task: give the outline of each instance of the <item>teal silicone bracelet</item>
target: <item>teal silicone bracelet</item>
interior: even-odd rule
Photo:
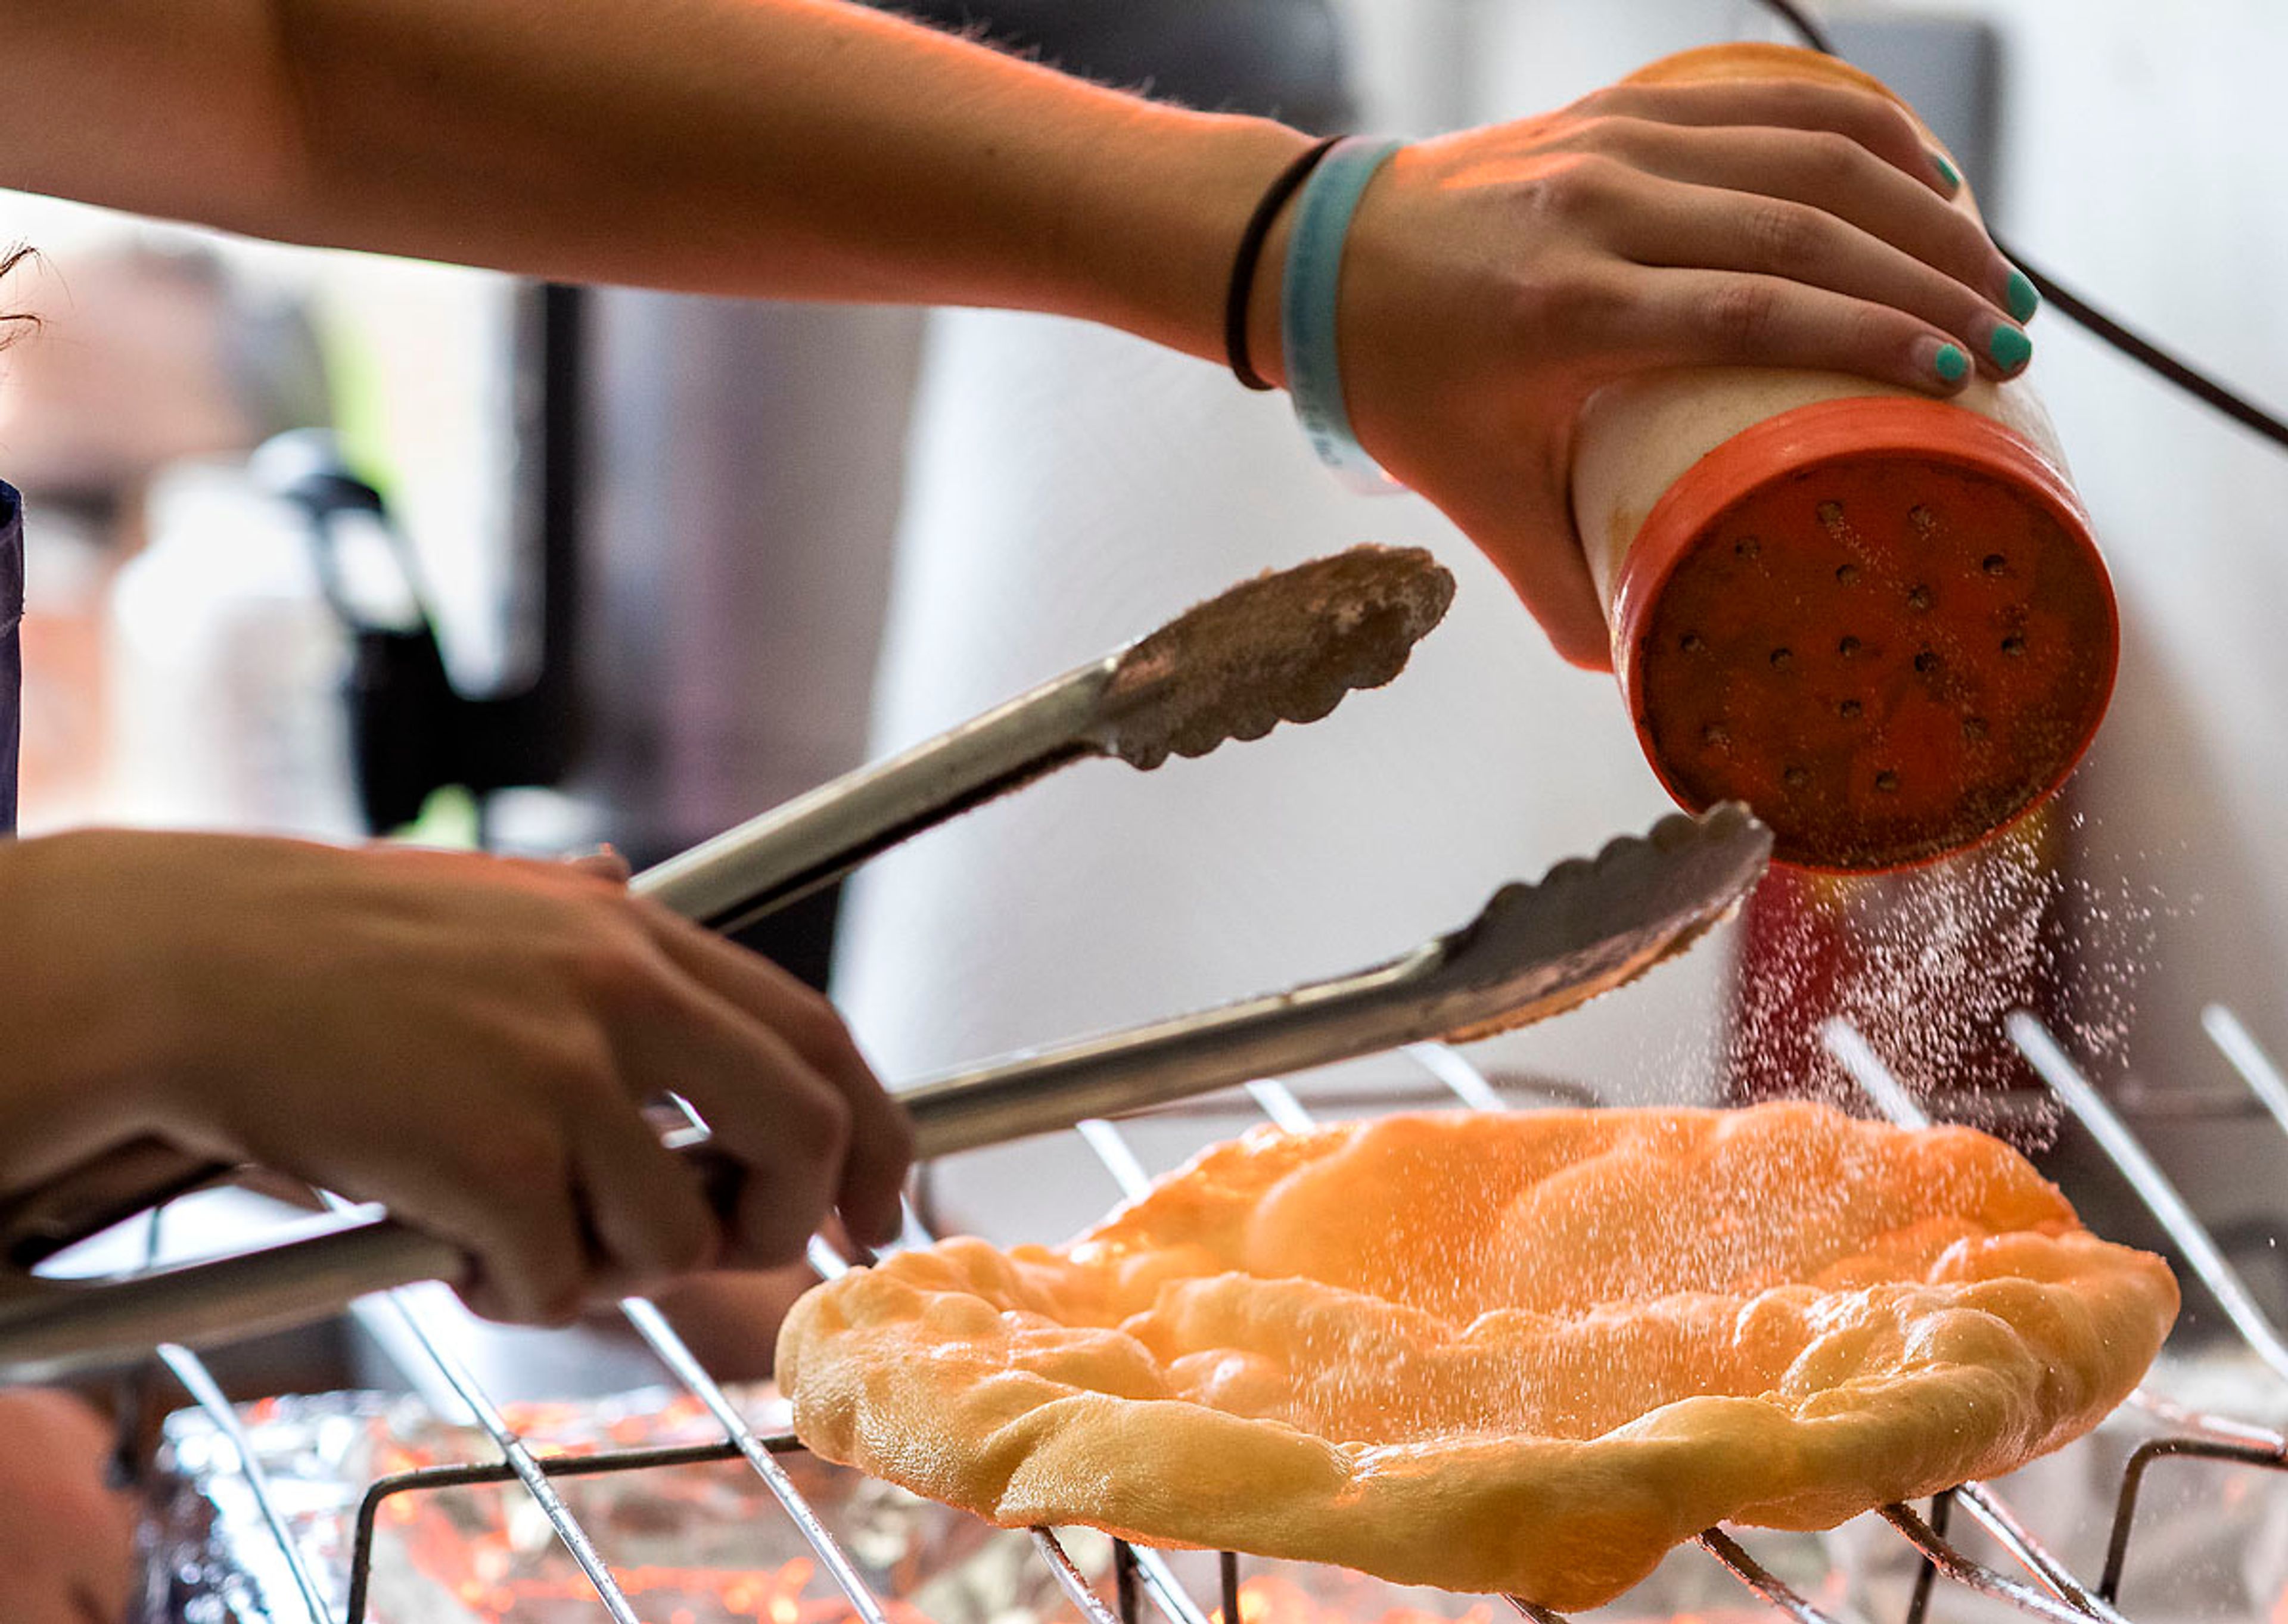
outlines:
[[[1399,488],[1360,446],[1348,416],[1340,373],[1337,329],[1340,267],[1347,234],[1363,192],[1380,167],[1404,144],[1399,140],[1351,137],[1339,143],[1312,173],[1298,199],[1283,275],[1282,335],[1287,386],[1299,423],[1320,459],[1357,490],[1385,491]]]

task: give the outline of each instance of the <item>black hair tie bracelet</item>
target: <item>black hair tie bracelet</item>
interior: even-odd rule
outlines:
[[[1227,297],[1225,317],[1225,338],[1227,361],[1239,384],[1251,391],[1267,392],[1275,386],[1258,373],[1251,360],[1248,339],[1248,313],[1256,272],[1266,241],[1282,208],[1341,138],[1328,136],[1304,150],[1285,166],[1262,195],[1243,230],[1235,256]]]

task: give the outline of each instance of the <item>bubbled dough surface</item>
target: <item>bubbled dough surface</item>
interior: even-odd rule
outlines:
[[[1083,1523],[1148,1541],[1340,1563],[1396,1580],[1586,1608],[1625,1591],[1672,1545],[1720,1519],[1790,1528],[1829,1527],[1875,1505],[2002,1473],[2091,1429],[2143,1375],[2175,1315],[2177,1289],[2162,1262],[2085,1232],[2063,1197],[2005,1145],[1966,1128],[1907,1131],[1794,1102],[1737,1111],[1590,1111],[1396,1117],[1296,1135],[1264,1129],[1217,1146],[1060,1249],[950,1240],[814,1289],[783,1328],[777,1372],[811,1449],[1007,1525]]]

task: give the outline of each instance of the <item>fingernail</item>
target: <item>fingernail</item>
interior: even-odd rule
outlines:
[[[1927,152],[1930,160],[1947,192],[1951,194],[1959,190],[1962,183],[1960,174],[1946,156],[1934,149]]]
[[[1998,324],[1990,335],[1987,346],[1992,360],[2006,372],[2014,372],[2027,362],[2030,356],[2032,345],[2027,336],[2018,328]]]
[[[2014,319],[2022,323],[2029,320],[2040,307],[2041,300],[2038,291],[2023,272],[2014,268],[2011,272],[2006,284],[2006,307]]]
[[[1958,383],[1967,376],[1971,364],[1968,353],[1952,343],[1940,345],[1932,361],[1933,369],[1941,380],[1949,384]]]

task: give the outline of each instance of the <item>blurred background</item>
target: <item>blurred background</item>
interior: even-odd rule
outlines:
[[[0,471],[28,493],[31,566],[24,820],[28,834],[94,821],[271,829],[344,840],[381,833],[542,852],[613,839],[640,866],[1118,644],[1242,576],[1366,540],[1429,545],[1462,579],[1458,603],[1402,679],[1317,725],[1151,774],[1091,764],[923,838],[760,934],[756,944],[835,990],[888,1079],[1355,969],[1463,923],[1495,889],[1664,812],[1610,679],[1563,668],[1489,566],[1426,503],[1351,497],[1316,471],[1280,399],[1244,395],[1219,368],[1069,322],[999,313],[798,307],[530,285],[463,270],[265,245],[7,195],[0,231],[42,250],[9,290],[45,324],[0,360]],[[2226,1217],[2268,1198],[2283,1171],[2218,1099],[2244,1097],[2199,1034],[2201,1006],[2221,998],[2276,1049],[2288,1047],[2279,964],[2288,937],[2288,644],[2275,629],[2288,592],[2288,459],[2129,367],[2053,313],[2037,321],[2035,371],[2115,569],[2127,617],[2122,685],[2101,743],[2057,812],[1982,862],[1845,895],[1778,896],[1739,934],[1578,1015],[1485,1047],[1488,1066],[1626,1099],[1719,1099],[1825,1065],[1803,1035],[1837,1008],[1887,1035],[1926,1088],[2006,1086],[1990,1042],[2003,1010],[2032,1000],[2064,1020],[2108,1084],[2157,1121]],[[2270,295],[2288,253],[2288,122],[2271,76],[2288,52],[2288,12],[2265,0],[1825,6],[1847,52],[1914,99],[1963,161],[1990,218],[2035,262],[2260,398],[2288,400],[2288,315]],[[972,0],[914,8],[1114,82],[1307,124],[1416,134],[1553,108],[1662,53],[1723,38],[1791,36],[1746,0]],[[1062,1165],[1026,1169],[1026,1215],[1094,1216],[1104,1192]],[[981,1223],[1022,1147],[947,1198]]]

